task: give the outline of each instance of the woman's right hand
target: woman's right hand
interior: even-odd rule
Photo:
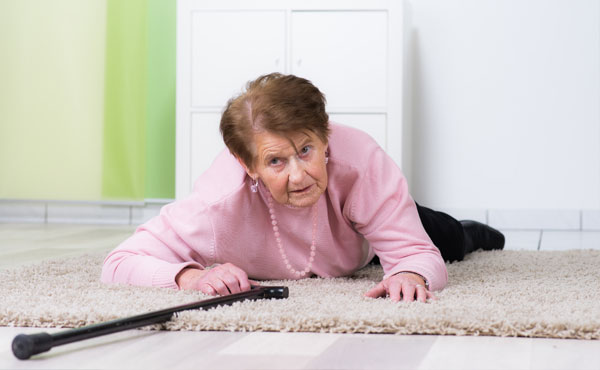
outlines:
[[[213,295],[227,295],[251,290],[251,284],[258,285],[258,282],[249,279],[245,271],[230,263],[224,263],[208,270],[203,270],[192,268],[186,268],[179,273],[175,280],[180,289],[189,290],[198,290],[206,294]]]

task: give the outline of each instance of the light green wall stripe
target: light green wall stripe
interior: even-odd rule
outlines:
[[[145,198],[175,198],[175,93],[176,71],[176,0],[148,0],[147,37],[147,70],[146,139],[146,159]]]
[[[56,0],[50,1],[28,0],[0,0],[0,198],[20,199],[99,200],[101,196],[102,133],[106,0]]]
[[[102,194],[104,199],[129,199],[140,200],[144,198],[145,187],[146,153],[145,139],[146,105],[146,28],[147,2],[142,0],[107,0],[106,64],[105,77],[103,163]]]

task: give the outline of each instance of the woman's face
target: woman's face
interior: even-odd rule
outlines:
[[[277,203],[300,207],[306,207],[314,205],[326,190],[328,179],[325,158],[328,145],[313,133],[308,131],[291,134],[287,137],[267,132],[255,133],[254,140],[256,157],[253,172],[247,170],[251,177],[260,179],[266,186]]]

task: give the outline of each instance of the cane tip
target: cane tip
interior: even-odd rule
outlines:
[[[12,346],[13,355],[19,359],[24,360],[28,359],[33,355],[49,350],[52,346],[52,338],[50,334],[44,333],[32,334],[34,335],[19,334],[13,339]]]
[[[12,349],[13,353],[17,358],[22,360],[29,359],[31,356],[34,345],[33,341],[29,336],[24,334],[20,334],[13,339],[12,345]]]

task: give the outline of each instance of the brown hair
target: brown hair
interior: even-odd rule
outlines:
[[[229,100],[221,117],[220,130],[225,144],[232,154],[240,158],[249,169],[253,168],[255,156],[253,142],[254,133],[265,131],[286,136],[291,133],[310,131],[319,137],[323,142],[327,143],[329,134],[328,115],[325,110],[326,98],[309,80],[292,75],[285,75],[278,73],[270,73],[247,83],[245,91]]]

